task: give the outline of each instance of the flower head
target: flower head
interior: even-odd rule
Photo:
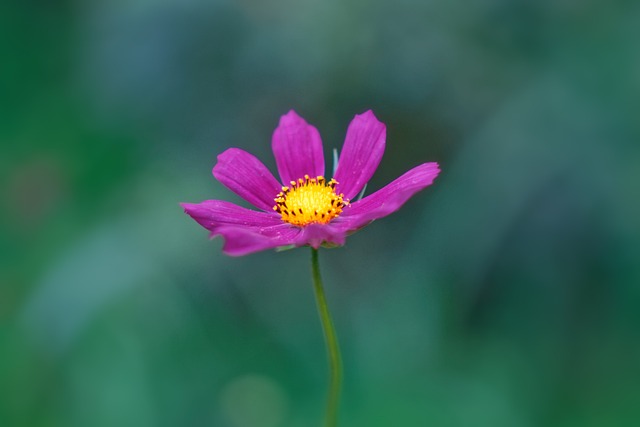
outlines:
[[[275,247],[309,245],[317,249],[320,245],[339,246],[345,243],[346,236],[373,221],[395,212],[415,193],[431,184],[440,171],[437,163],[424,163],[410,170],[378,191],[359,200],[354,199],[372,176],[380,162],[385,148],[386,128],[370,111],[355,116],[349,126],[333,179],[325,179],[323,147],[318,131],[294,112],[290,112],[280,118],[280,124],[273,134],[272,147],[281,181],[279,183],[262,162],[247,152],[237,148],[230,148],[218,156],[218,161],[213,170],[214,177],[232,191],[259,209],[260,211],[245,208],[226,201],[208,200],[198,204],[182,203],[185,212],[210,232],[211,237],[221,235],[225,240],[223,251],[230,255],[242,255]]]

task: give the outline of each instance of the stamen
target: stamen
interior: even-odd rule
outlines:
[[[335,188],[338,183],[332,178],[328,183],[323,176],[312,178],[305,174],[304,179],[300,178],[296,181],[291,181],[289,186],[283,186],[281,191],[274,199],[275,203],[274,210],[280,214],[283,221],[302,227],[314,223],[325,224],[340,215],[344,206],[349,204],[342,193],[336,195]]]

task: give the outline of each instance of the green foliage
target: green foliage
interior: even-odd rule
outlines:
[[[218,153],[230,146],[245,148],[265,160],[279,115],[294,108],[321,130],[327,156],[338,146],[352,115],[371,108],[388,127],[387,152],[367,191],[371,193],[418,162],[439,161],[443,171],[435,183],[396,214],[351,237],[344,249],[321,249],[323,277],[343,352],[345,379],[341,419],[344,426],[506,426],[636,426],[640,421],[640,309],[640,198],[636,197],[640,173],[638,7],[631,2],[445,2],[324,1],[320,2],[57,2],[12,2],[0,5],[0,192],[0,425],[21,427],[152,426],[306,427],[320,423],[326,392],[326,357],[314,302],[307,249],[229,258],[179,208],[178,202],[231,197],[209,174]]]

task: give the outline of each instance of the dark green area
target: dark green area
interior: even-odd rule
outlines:
[[[232,145],[253,152],[275,171],[269,143],[280,115],[293,108],[321,131],[327,156],[342,144],[347,125],[355,114],[371,108],[387,126],[387,149],[381,165],[368,188],[371,193],[418,163],[438,160],[443,172],[434,185],[410,200],[403,209],[350,237],[345,248],[320,251],[323,278],[344,354],[345,380],[341,418],[343,426],[636,427],[640,422],[640,90],[640,8],[634,1],[377,1],[227,2],[219,1],[47,2],[33,0],[0,4],[0,426],[41,427],[129,426],[306,427],[320,424],[328,381],[325,348],[314,304],[308,249],[230,258],[178,207],[178,202],[219,198],[239,201],[210,176],[216,155]]]

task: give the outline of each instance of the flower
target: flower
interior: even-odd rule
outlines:
[[[218,156],[218,162],[213,168],[213,176],[229,189],[256,207],[261,211],[248,209],[226,201],[210,200],[195,204],[182,202],[185,212],[210,232],[210,237],[221,236],[225,239],[223,250],[227,254],[237,256],[277,247],[309,245],[316,249],[321,246],[342,246],[345,242],[346,236],[375,220],[395,212],[415,193],[431,184],[440,171],[437,163],[424,163],[410,170],[378,191],[357,201],[355,199],[378,167],[385,148],[386,128],[370,110],[355,117],[349,125],[334,177],[330,180],[324,179],[325,167],[322,143],[318,131],[292,110],[282,117],[272,139],[272,147],[282,184],[278,181],[261,161],[246,151],[236,148],[228,149]]]

